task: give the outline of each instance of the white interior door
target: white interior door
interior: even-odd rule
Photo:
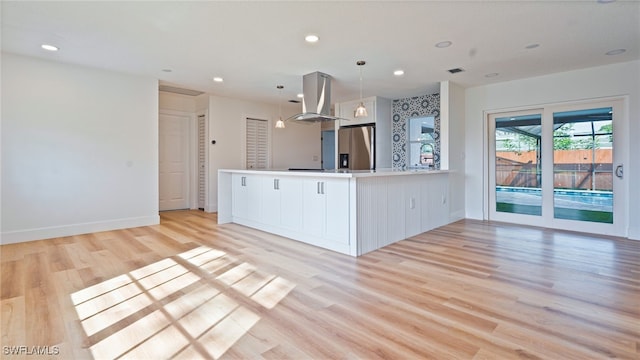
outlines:
[[[189,125],[190,117],[187,115],[181,115],[161,113],[159,117],[159,211],[182,209],[189,208],[189,183],[190,179],[189,172]]]

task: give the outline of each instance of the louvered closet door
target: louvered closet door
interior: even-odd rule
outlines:
[[[205,122],[205,115],[199,115],[198,118],[198,209],[204,209],[205,205],[206,181],[205,183],[206,161],[205,151],[206,149],[206,138],[205,133],[206,129]]]
[[[265,169],[268,165],[268,121],[257,119],[247,118],[246,125],[246,169]]]

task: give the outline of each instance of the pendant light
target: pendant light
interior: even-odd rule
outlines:
[[[279,107],[279,117],[277,121],[276,120],[275,128],[280,129],[281,129],[285,128],[285,124],[283,120],[282,119],[281,102],[281,99],[282,89],[285,87],[282,85],[277,85],[277,89],[279,89],[279,99],[278,103]]]
[[[368,115],[367,109],[365,107],[363,102],[362,93],[362,68],[366,63],[367,62],[361,60],[356,63],[360,68],[360,103],[354,112],[354,117],[358,118],[363,117],[367,117]]]

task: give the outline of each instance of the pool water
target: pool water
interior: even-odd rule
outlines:
[[[613,212],[613,196],[612,192],[599,191],[571,190],[556,189],[554,192],[554,206],[577,209]],[[505,186],[496,186],[496,201],[506,203],[521,205],[541,206],[542,200],[541,189],[537,188],[507,187]]]

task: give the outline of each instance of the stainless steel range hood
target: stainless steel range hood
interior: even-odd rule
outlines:
[[[303,76],[303,101],[302,112],[285,120],[289,121],[307,123],[312,123],[326,121],[332,121],[340,118],[331,115],[331,76],[320,72],[315,72]]]

